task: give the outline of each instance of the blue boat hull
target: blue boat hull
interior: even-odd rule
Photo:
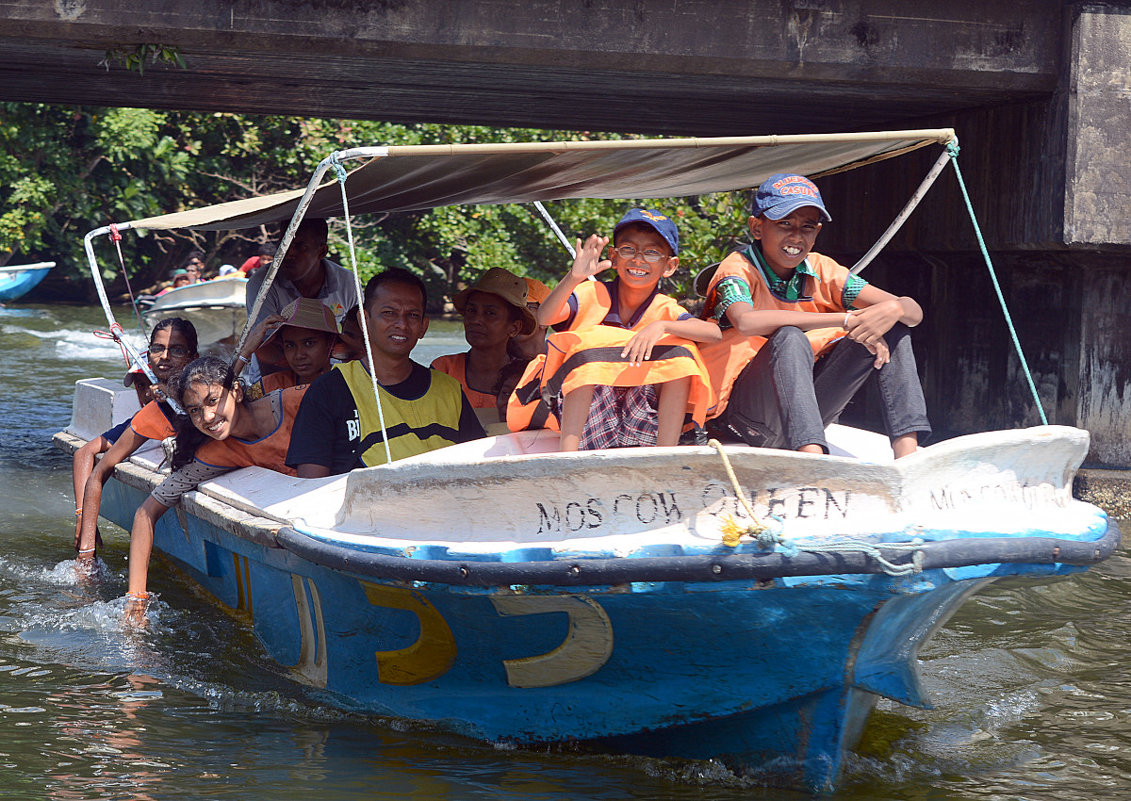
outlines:
[[[0,302],[15,300],[21,298],[35,287],[43,280],[55,264],[49,262],[47,266],[37,266],[0,268]]]
[[[177,507],[159,521],[154,545],[232,612],[248,621],[271,657],[301,681],[331,693],[339,705],[378,714],[430,721],[478,739],[524,744],[577,741],[626,752],[724,761],[737,769],[816,789],[831,789],[878,696],[914,705],[928,706],[915,669],[918,648],[968,595],[996,576],[1023,573],[1051,576],[1083,569],[1059,563],[935,569],[900,578],[881,574],[701,582],[637,582],[564,588],[533,585],[505,589],[378,579],[360,572],[324,567],[254,535],[239,535]],[[146,492],[112,479],[103,498],[103,515],[126,526]]]

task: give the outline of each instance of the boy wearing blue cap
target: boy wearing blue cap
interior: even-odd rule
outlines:
[[[908,330],[922,321],[923,311],[913,298],[896,296],[871,285],[830,258],[811,252],[823,223],[832,221],[816,186],[802,175],[776,174],[758,187],[748,224],[754,243],[724,259],[709,282],[705,312],[720,322],[727,344],[707,356],[713,383],[722,400],[710,425],[715,434],[763,447],[779,447],[814,453],[828,453],[824,431],[872,374],[877,377],[886,428],[896,459],[916,451],[920,436],[931,432]]]
[[[702,424],[711,396],[705,369],[695,346],[689,341],[708,342],[721,338],[718,326],[687,313],[674,299],[657,291],[660,280],[673,274],[678,266],[678,229],[668,217],[654,210],[632,209],[615,226],[609,260],[600,259],[609,238],[592,235],[583,243],[579,238],[572,267],[536,312],[538,323],[558,330],[550,337],[541,383],[542,395],[560,400],[561,449],[565,451],[628,446],[677,444],[689,406],[694,419]],[[614,266],[617,278],[606,283],[589,279]]]

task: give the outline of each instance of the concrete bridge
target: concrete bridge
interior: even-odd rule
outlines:
[[[266,0],[127,3],[120,0],[0,0],[0,100],[76,103],[692,135],[788,133],[950,125],[960,132],[964,170],[1049,419],[1090,429],[1095,462],[1131,466],[1131,281],[1131,11],[1122,3],[955,0],[450,0]],[[917,343],[933,416],[941,433],[1038,422],[952,177],[947,177],[866,276],[883,287],[917,296],[929,314]],[[822,234],[821,249],[848,261],[868,247],[914,188],[927,163],[841,175],[822,182],[837,221]],[[186,68],[151,64],[141,76],[113,60],[104,68],[106,53],[157,43],[178,49]]]

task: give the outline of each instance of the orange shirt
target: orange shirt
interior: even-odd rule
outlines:
[[[290,475],[297,475],[295,469],[286,465],[286,455],[290,443],[292,426],[300,403],[309,385],[281,389],[282,415],[274,430],[258,440],[246,441],[232,437],[222,440],[209,440],[197,449],[195,457],[198,461],[211,466],[236,468],[250,466],[259,466]]]
[[[496,394],[481,392],[470,387],[467,382],[466,375],[466,366],[467,352],[462,353],[445,355],[438,357],[431,363],[431,367],[456,379],[461,384],[463,391],[473,408],[496,408],[497,404]]]
[[[150,401],[131,418],[130,426],[139,436],[155,440],[162,440],[175,435],[175,429],[164,412],[156,401]]]

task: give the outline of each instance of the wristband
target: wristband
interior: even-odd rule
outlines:
[[[75,515],[81,517],[82,513],[82,507],[77,507],[75,510]]]
[[[842,325],[842,328],[847,331],[848,329],[848,323],[851,315],[851,311],[846,311],[844,321]]]
[[[83,549],[79,549],[78,552],[80,554],[92,553],[95,552],[96,548],[94,547],[90,547],[92,548]]]
[[[236,356],[237,360],[241,361],[245,364],[250,364],[250,358],[246,357],[241,353]]]
[[[149,593],[145,591],[140,592],[128,591],[127,593],[127,597],[132,599],[141,600],[148,600]]]

